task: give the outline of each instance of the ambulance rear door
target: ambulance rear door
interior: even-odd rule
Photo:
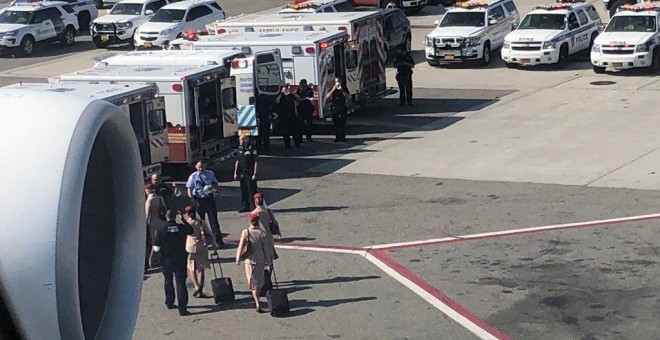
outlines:
[[[238,127],[236,91],[236,76],[229,76],[221,79],[220,84],[223,124],[223,137],[228,138],[237,135]]]
[[[149,140],[150,144],[151,162],[153,164],[164,162],[169,160],[169,156],[168,135],[166,125],[166,118],[165,101],[164,97],[157,97],[146,101],[146,105],[148,118]]]
[[[257,95],[265,95],[274,98],[280,93],[284,84],[282,59],[280,50],[277,49],[255,52],[254,64],[254,68],[257,92]]]

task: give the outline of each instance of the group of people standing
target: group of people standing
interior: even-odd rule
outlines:
[[[196,171],[190,175],[186,185],[191,204],[186,206],[183,213],[173,210],[165,198],[181,195],[175,184],[170,186],[161,183],[157,173],[151,177],[151,182],[145,185],[145,213],[147,221],[147,255],[145,259],[145,273],[151,267],[161,267],[164,278],[165,304],[168,309],[178,308],[179,315],[187,315],[188,295],[186,281],[189,277],[193,284],[193,297],[204,298],[205,270],[210,269],[209,249],[213,249],[217,256],[217,249],[222,248],[224,244],[217,216],[217,209],[214,195],[218,187],[218,181],[213,171],[205,169],[205,163],[201,161],[196,164]],[[244,262],[248,286],[254,298],[257,312],[262,312],[259,297],[269,286],[274,260],[278,258],[274,245],[274,234],[281,236],[278,223],[273,212],[265,204],[264,195],[256,190],[256,173],[257,169],[256,154],[245,137],[241,141],[243,155],[237,158],[235,169],[235,179],[239,179],[249,187],[243,194],[243,203],[247,203],[240,212],[247,212],[253,206],[249,218],[249,226],[242,231],[238,249],[242,248],[245,243],[249,243],[250,250],[248,258],[240,259],[237,252],[236,263]],[[154,264],[156,256],[161,259],[158,265]],[[210,223],[205,222],[207,216]],[[244,198],[250,193],[249,199]]]

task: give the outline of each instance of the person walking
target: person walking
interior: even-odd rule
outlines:
[[[335,78],[335,84],[331,91],[327,93],[326,97],[330,102],[333,122],[336,138],[333,142],[339,142],[346,141],[346,125],[347,105],[347,101],[351,98],[349,93],[345,86],[342,85],[342,80],[339,78]]]
[[[258,215],[260,224],[259,225],[261,230],[265,232],[266,236],[266,251],[268,251],[271,259],[275,260],[279,257],[275,251],[274,240],[274,235],[277,235],[281,237],[281,232],[279,228],[279,224],[272,210],[267,207],[263,194],[259,192],[254,194],[254,200],[256,208],[251,213]],[[265,274],[269,277],[265,282],[272,282],[271,279],[272,271],[266,270]]]
[[[290,91],[290,84],[286,83],[282,89],[282,92],[278,98],[278,102],[275,108],[279,118],[279,129],[282,135],[284,144],[286,149],[291,149],[291,136],[293,140],[296,147],[300,147],[302,140],[302,133],[299,128],[301,124],[295,114],[295,98]]]
[[[195,165],[197,171],[190,175],[186,184],[188,196],[196,207],[199,215],[203,221],[208,214],[209,222],[215,238],[215,240],[219,247],[224,246],[217,214],[217,208],[214,193],[218,187],[218,182],[214,172],[205,168],[204,162],[200,160]]]
[[[253,205],[252,196],[257,190],[257,185],[258,153],[249,143],[249,136],[243,134],[239,138],[239,149],[236,158],[234,170],[234,179],[240,181],[241,191],[241,201],[242,207],[238,213],[242,213],[250,211]]]
[[[187,270],[186,264],[187,258],[187,253],[185,248],[188,235],[193,235],[193,228],[183,224],[176,224],[176,216],[181,214],[176,214],[171,209],[166,211],[165,216],[168,223],[158,230],[155,235],[153,245],[153,249],[156,253],[161,252],[163,268],[165,299],[165,304],[168,309],[174,309],[175,296],[174,279],[176,282],[176,299],[178,302],[178,306],[179,315],[183,316],[191,314],[187,311],[188,298],[188,294],[186,286]]]
[[[273,106],[270,100],[264,95],[259,95],[256,102],[256,109],[258,124],[258,134],[256,140],[256,148],[259,153],[266,154],[270,153],[270,135],[271,117]]]
[[[312,88],[308,86],[306,79],[300,79],[299,86],[294,95],[295,98],[298,104],[297,107],[297,111],[300,117],[300,119],[304,124],[305,128],[306,140],[308,142],[312,142],[313,117],[314,107],[313,101],[314,95]]]
[[[265,279],[264,273],[272,264],[272,260],[266,248],[266,233],[259,228],[259,215],[252,213],[249,216],[250,224],[248,228],[244,229],[241,234],[236,254],[236,264],[240,266],[241,256],[241,250],[246,242],[248,244],[249,254],[244,261],[244,267],[248,283],[248,288],[251,292],[255,303],[257,312],[262,313],[259,296],[262,287]]]
[[[188,255],[188,260],[187,264],[188,274],[191,279],[194,288],[193,297],[204,298],[207,296],[203,292],[205,277],[205,270],[210,268],[208,246],[211,242],[216,249],[217,245],[213,237],[213,234],[205,220],[197,220],[195,208],[191,206],[186,206],[184,210],[185,214],[182,218],[182,222],[193,228],[193,233],[187,237],[185,248]]]
[[[180,192],[176,184],[172,183],[171,186],[165,184],[161,182],[160,177],[158,173],[153,173],[150,177],[151,184],[155,185],[155,192],[160,196],[164,198],[165,202],[168,207],[172,207],[173,205],[171,201],[171,198],[180,196]]]
[[[407,102],[412,107],[412,76],[415,63],[409,52],[405,53],[401,52],[394,61],[393,65],[397,70],[396,77],[399,89],[399,105],[402,106]]]
[[[149,232],[149,238],[153,239],[155,232],[166,224],[165,213],[168,208],[163,197],[158,195],[155,191],[156,187],[150,183],[144,186],[145,192],[147,196],[145,203],[145,210],[146,220]]]

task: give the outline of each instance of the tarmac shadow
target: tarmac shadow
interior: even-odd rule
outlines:
[[[380,276],[373,275],[371,276],[366,276],[350,277],[340,276],[328,279],[314,280],[297,280],[283,281],[278,284],[281,286],[295,286],[304,285],[327,284],[338,283],[355,282],[359,281],[368,280],[378,279],[383,278]]]
[[[361,302],[377,300],[377,297],[373,296],[368,297],[348,298],[339,299],[323,300],[312,301],[300,299],[301,300],[290,300],[289,303],[292,308],[307,308],[311,309],[311,307],[322,307],[326,308],[335,307],[339,305],[345,304],[349,304]]]
[[[278,239],[274,242],[277,244],[286,243],[297,242],[312,241],[316,240],[315,238],[305,237],[285,237]]]
[[[312,206],[312,207],[290,208],[279,209],[275,210],[275,212],[280,213],[298,213],[315,212],[330,211],[334,211],[346,209],[349,207],[345,206]]]

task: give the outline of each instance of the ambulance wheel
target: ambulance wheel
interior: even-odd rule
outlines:
[[[560,50],[558,58],[557,67],[561,69],[566,68],[568,63],[568,46],[567,44],[563,44],[560,48]]]
[[[69,25],[70,26],[67,26],[61,40],[62,44],[67,47],[72,46],[75,42],[75,30],[73,26]]]
[[[491,58],[490,42],[485,42],[483,49],[481,61],[481,64],[484,66],[488,66],[490,62]]]
[[[604,74],[606,72],[606,68],[605,67],[601,67],[593,65],[593,72],[597,74]]]
[[[400,8],[399,2],[396,0],[383,0],[381,4],[381,8]]]
[[[655,47],[653,51],[652,59],[652,63],[650,67],[651,72],[654,73],[660,73],[660,47]]]
[[[18,48],[21,56],[28,57],[32,55],[34,51],[34,39],[33,37],[28,35],[24,37],[20,44]]]

